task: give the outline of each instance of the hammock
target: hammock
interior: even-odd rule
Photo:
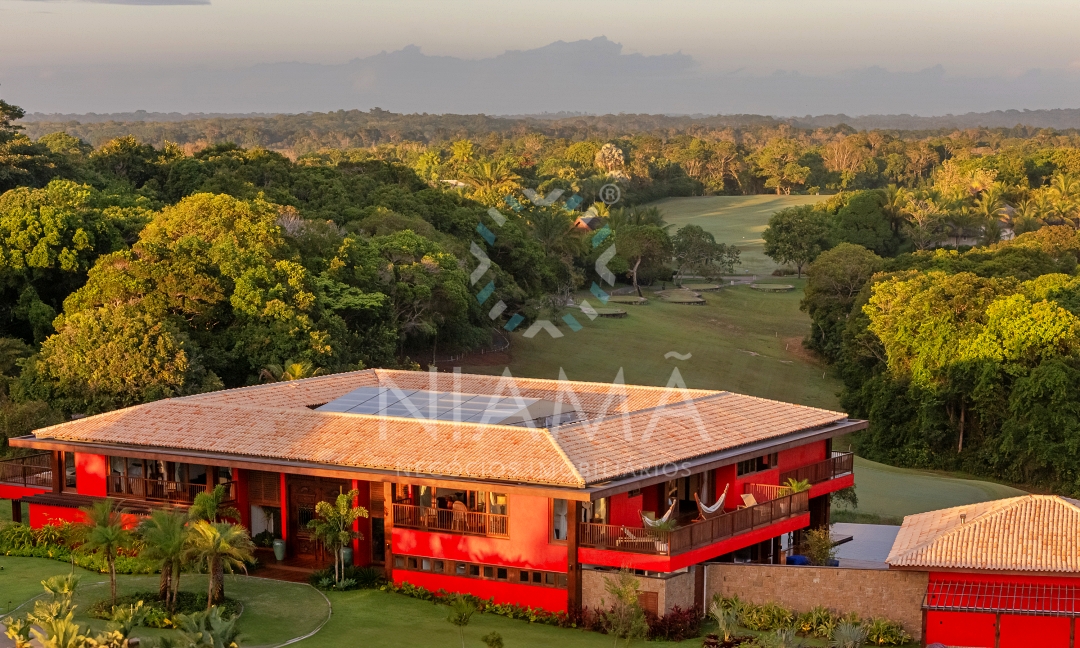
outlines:
[[[653,520],[645,516],[643,512],[640,513],[643,522],[647,528],[655,528],[664,524],[670,519],[678,505],[678,500],[675,499],[663,517],[657,520]]]
[[[694,493],[694,498],[698,508],[699,516],[695,521],[704,521],[716,517],[724,512],[723,508],[728,490],[730,484],[726,484],[724,491],[715,503],[711,506],[707,506],[702,503],[697,493]]]

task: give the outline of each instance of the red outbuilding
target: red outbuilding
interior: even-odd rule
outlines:
[[[317,504],[354,489],[370,516],[359,521],[352,555],[355,565],[381,567],[392,580],[557,611],[582,605],[583,570],[630,568],[662,578],[672,574],[696,581],[695,602],[703,597],[703,561],[726,559],[780,561],[780,538],[789,532],[829,523],[829,493],[853,485],[853,455],[831,451],[831,438],[866,427],[840,413],[725,392],[448,373],[368,370],[162,400],[64,423],[9,442],[41,453],[0,464],[0,496],[28,503],[33,527],[81,519],[81,508],[101,498],[112,498],[134,516],[157,508],[188,507],[198,493],[220,486],[254,536],[286,545],[285,561],[262,555],[266,575],[308,571],[329,561],[308,530]],[[791,478],[806,485],[793,490],[783,485]]]
[[[929,582],[924,605],[924,642],[953,646],[991,648],[1072,648],[1077,645],[1077,620],[1080,610],[1080,501],[1057,496],[1030,495],[935,511],[906,517],[887,560],[891,569],[929,571]]]

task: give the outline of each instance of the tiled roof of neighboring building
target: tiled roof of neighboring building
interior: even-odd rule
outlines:
[[[1080,573],[1080,501],[1057,496],[1027,495],[1018,497],[940,510],[906,517],[887,559],[890,566],[914,568],[1003,571]]]
[[[370,370],[164,400],[68,422],[35,431],[36,438],[77,442],[123,444],[165,449],[210,452],[380,470],[566,486],[578,488],[766,440],[848,420],[841,413],[723,392],[455,374]],[[408,389],[433,389],[463,393],[503,394],[565,402],[567,408],[590,414],[588,420],[549,429],[355,414],[311,409],[360,387],[377,385]]]

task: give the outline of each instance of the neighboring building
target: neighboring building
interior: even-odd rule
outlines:
[[[575,219],[574,227],[575,229],[587,231],[591,231],[599,229],[605,224],[605,219],[596,215],[586,214]]]
[[[1032,646],[1075,647],[1080,601],[1080,501],[1055,496],[1029,495],[930,512],[906,517],[887,560],[891,568],[929,572],[929,582],[924,606],[924,642],[966,647],[1017,648]]]
[[[102,497],[118,498],[131,513],[189,504],[197,493],[221,483],[252,533],[268,530],[286,541],[291,563],[312,566],[319,553],[306,528],[317,502],[355,488],[371,517],[359,521],[353,561],[358,565],[381,565],[394,581],[475,594],[555,611],[582,604],[582,568],[629,568],[654,576],[693,571],[701,601],[704,571],[693,566],[712,560],[780,561],[781,535],[829,522],[829,493],[853,485],[852,454],[831,452],[831,438],[866,427],[845,414],[724,392],[427,372],[368,370],[164,400],[59,424],[10,441],[12,446],[45,451],[34,457],[0,464],[0,496],[28,502],[32,526],[82,517],[78,508]],[[642,517],[662,518],[669,509],[680,526],[670,531],[649,529]],[[710,508],[726,490],[725,505],[699,522],[695,494]],[[812,483],[810,491],[789,493],[779,485],[791,477]]]

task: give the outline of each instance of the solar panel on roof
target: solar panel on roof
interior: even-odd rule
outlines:
[[[491,423],[497,424],[520,413],[539,399],[416,390],[398,390],[381,387],[361,387],[315,409],[319,411],[454,421]]]

